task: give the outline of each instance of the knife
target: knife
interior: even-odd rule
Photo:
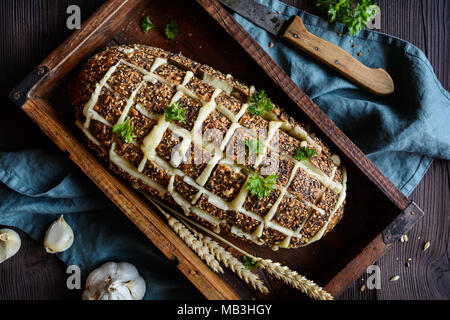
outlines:
[[[359,61],[348,52],[330,42],[320,38],[314,35],[307,30],[302,20],[299,16],[294,16],[287,20],[266,7],[253,0],[218,0],[224,5],[272,34],[283,39],[332,68],[352,82],[364,89],[376,95],[388,95],[394,92],[395,88],[394,83],[391,77],[384,69],[378,68],[370,68]]]

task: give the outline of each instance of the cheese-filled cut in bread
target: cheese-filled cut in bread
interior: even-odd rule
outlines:
[[[84,134],[88,145],[116,173],[136,187],[178,207],[190,218],[217,232],[224,232],[260,245],[275,248],[294,248],[307,245],[319,239],[336,226],[343,215],[346,195],[346,171],[339,157],[331,152],[311,131],[296,121],[267,97],[264,91],[258,91],[219,71],[176,54],[158,48],[141,45],[109,47],[89,59],[83,68],[75,86],[74,104],[78,126]]]

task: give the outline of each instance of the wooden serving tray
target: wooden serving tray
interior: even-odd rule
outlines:
[[[293,82],[282,70],[227,12],[216,0],[111,0],[106,3],[59,47],[52,53],[11,93],[11,97],[40,127],[140,229],[169,259],[176,259],[178,268],[208,299],[291,298],[305,298],[301,293],[259,271],[262,279],[266,280],[270,293],[264,296],[252,290],[230,271],[218,276],[198,258],[169,227],[159,213],[137,192],[103,166],[84,145],[81,134],[75,124],[74,110],[71,105],[73,84],[82,66],[88,58],[108,45],[141,43],[159,47],[174,52],[181,52],[188,57],[234,76],[243,82],[266,90],[274,102],[283,107],[300,122],[312,124],[313,129],[326,144],[339,151],[348,172],[348,195],[344,217],[334,230],[321,240],[305,248],[274,251],[234,239],[230,240],[250,253],[283,263],[319,284],[336,297],[360,275],[412,226],[424,214],[414,203],[406,198]],[[176,20],[181,33],[174,41],[165,40],[164,27],[170,20]],[[139,29],[142,15],[149,15],[156,28],[145,34]]]

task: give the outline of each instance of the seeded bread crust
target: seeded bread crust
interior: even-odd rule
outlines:
[[[73,103],[78,125],[84,133],[89,147],[109,164],[110,169],[138,187],[164,200],[179,205],[188,216],[216,231],[220,230],[264,246],[294,248],[314,242],[333,229],[343,215],[346,191],[346,173],[338,158],[313,134],[277,106],[262,117],[246,112],[253,89],[230,76],[178,54],[171,53],[161,49],[140,45],[110,47],[93,57],[85,64],[76,83]],[[246,179],[256,172],[263,176],[278,175],[276,187],[262,200],[246,191]],[[164,108],[176,100],[186,109],[185,122],[175,121],[164,123]],[[128,144],[112,130],[114,125],[122,122],[129,118],[135,138]],[[248,139],[260,139],[265,147],[263,156],[250,155],[248,148],[239,148]],[[309,161],[297,161],[293,156],[300,147],[314,148],[317,152]],[[189,140],[196,129],[204,136],[201,145]],[[183,161],[177,163],[174,159],[174,153],[182,154]],[[160,135],[155,134],[163,127]]]

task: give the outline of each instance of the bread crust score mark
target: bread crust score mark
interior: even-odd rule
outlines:
[[[98,156],[107,162],[112,170],[137,187],[182,208],[185,214],[217,232],[222,231],[273,249],[305,246],[320,239],[336,225],[342,217],[346,198],[346,171],[340,162],[318,138],[277,106],[260,117],[247,112],[253,87],[248,87],[232,77],[182,56],[158,48],[141,45],[110,47],[91,58],[84,66],[75,87],[74,105],[77,119],[76,123],[85,135],[88,144]],[[275,173],[278,177],[275,186],[268,196],[261,199],[250,194],[246,187],[248,177],[256,173],[264,177]],[[176,102],[186,109],[185,121],[165,119],[164,108]],[[114,126],[129,121],[134,130],[131,142],[126,142],[113,131]],[[314,149],[317,153],[308,160],[299,161],[295,160],[295,152],[301,147]],[[244,141],[259,140],[259,152],[251,154]]]

